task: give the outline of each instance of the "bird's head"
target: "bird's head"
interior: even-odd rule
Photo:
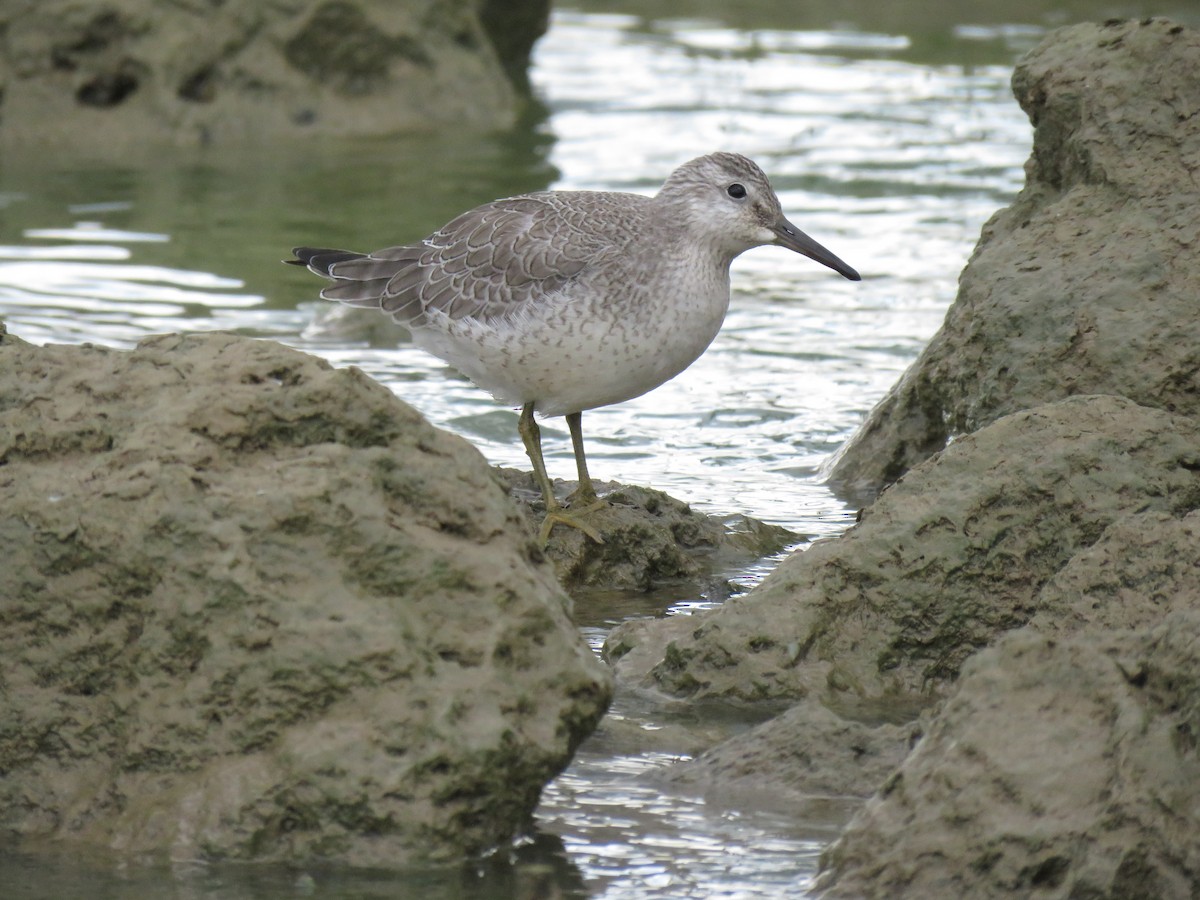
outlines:
[[[738,154],[718,152],[692,160],[677,168],[667,179],[654,201],[693,235],[711,243],[730,258],[756,246],[777,245],[797,252],[833,269],[850,280],[861,280],[856,271],[789,221],[784,214],[779,200],[763,171],[751,160]]]

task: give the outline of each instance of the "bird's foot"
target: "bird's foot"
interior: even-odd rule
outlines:
[[[599,531],[590,525],[583,521],[583,517],[607,506],[607,501],[595,498],[594,493],[592,502],[586,506],[579,508],[573,507],[568,510],[561,507],[557,507],[548,511],[539,532],[539,537],[543,546],[547,543],[551,532],[555,524],[560,524],[575,528],[581,531],[595,542],[601,544],[605,543]]]
[[[607,501],[599,498],[593,486],[589,483],[580,485],[566,497],[565,502],[569,508],[580,513],[590,512],[608,505]]]

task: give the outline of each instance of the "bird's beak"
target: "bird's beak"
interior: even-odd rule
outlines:
[[[771,229],[776,234],[776,243],[801,254],[836,271],[849,280],[858,281],[862,279],[858,272],[816,241],[807,235],[785,218],[781,217]]]

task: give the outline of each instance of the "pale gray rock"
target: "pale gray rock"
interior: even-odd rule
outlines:
[[[990,219],[962,276],[958,295],[940,331],[840,453],[831,470],[832,483],[845,494],[864,501],[957,435],[974,431],[1002,416],[1073,395],[1100,393],[1127,396],[1141,405],[1200,416],[1200,316],[1195,315],[1200,276],[1196,252],[1200,239],[1200,83],[1200,31],[1155,20],[1076,25],[1053,32],[1015,67],[1012,90],[1034,126],[1034,148],[1026,167],[1027,183],[1013,204]]]
[[[823,857],[823,898],[940,897],[1003,898],[1013,897],[1184,900],[1200,895],[1200,800],[1200,611],[1173,613],[1151,630],[1054,638],[1023,628],[968,661],[956,692],[911,755]]]
[[[213,334],[149,338],[130,353],[86,345],[37,347],[0,335],[0,610],[0,834],[10,838],[53,839],[187,859],[325,860],[382,867],[485,850],[527,827],[542,786],[562,769],[607,708],[612,680],[570,622],[569,605],[513,502],[481,456],[463,440],[438,430],[357,369],[340,370],[276,343]]]

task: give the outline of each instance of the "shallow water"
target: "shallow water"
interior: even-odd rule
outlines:
[[[963,3],[833,3],[597,2],[561,6],[536,52],[533,82],[544,107],[513,133],[469,139],[451,135],[305,147],[157,154],[113,164],[98,147],[73,159],[4,159],[0,165],[0,315],[12,333],[32,342],[93,342],[125,348],[151,332],[223,329],[274,338],[376,376],[437,423],[469,438],[495,463],[525,467],[515,417],[436,360],[361,321],[324,324],[315,278],[277,263],[292,244],[321,243],[367,250],[420,237],[460,210],[494,197],[544,187],[653,191],[672,166],[718,147],[752,155],[769,172],[790,218],[864,274],[858,285],[777,247],[751,251],[734,264],[734,301],[724,329],[706,355],[678,379],[645,397],[584,416],[593,474],[659,487],[709,512],[750,514],[816,539],[843,531],[854,514],[822,486],[819,470],[939,326],[982,223],[1020,189],[1031,130],[1008,90],[1011,65],[1050,26],[1089,17],[1146,14],[1141,4],[1027,2],[1005,5],[1002,19]],[[798,817],[785,810],[723,806],[660,789],[653,775],[687,752],[688,712],[623,695],[601,733],[546,792],[532,839],[463,869],[391,874],[115,864],[106,860],[0,854],[0,897],[29,897],[758,897],[803,896],[845,807]],[[684,614],[721,598],[669,592],[580,604],[581,624],[593,644],[616,622],[631,615]],[[573,469],[565,429],[554,420],[544,430],[550,474],[568,478]],[[753,719],[730,713],[709,719],[714,735],[747,727]],[[761,578],[766,565],[730,575],[744,588]]]

